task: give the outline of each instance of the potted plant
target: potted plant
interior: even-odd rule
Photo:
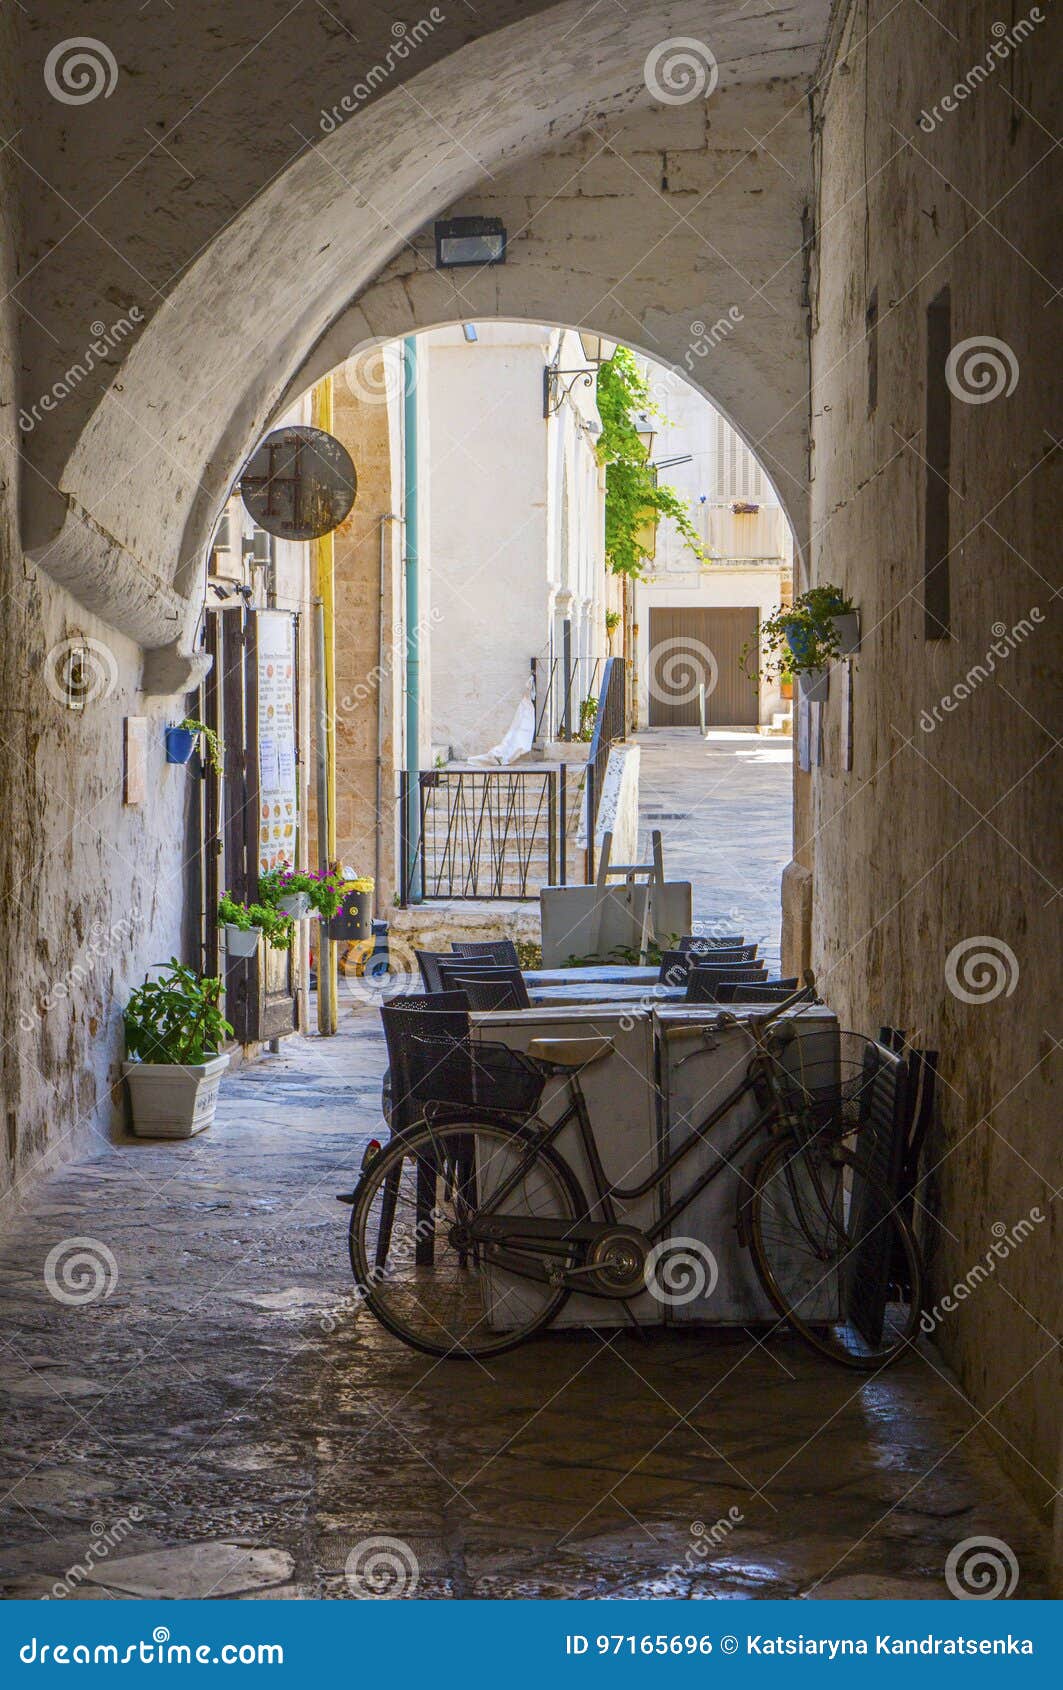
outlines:
[[[219,1009],[222,984],[219,978],[202,978],[172,957],[155,979],[149,977],[134,991],[124,1013],[126,1057],[122,1070],[129,1086],[134,1132],[140,1137],[187,1138],[209,1126],[215,1114],[220,1078],[231,1058],[219,1048],[234,1031]]]
[[[851,654],[859,645],[859,618],[850,601],[839,589],[831,585],[809,589],[788,606],[779,606],[761,625],[757,639],[744,645],[739,659],[744,672],[754,679],[778,677],[780,684],[795,677],[801,696],[812,701],[823,701],[829,694],[829,666],[838,656]]]
[[[227,953],[233,958],[247,958],[256,954],[260,938],[264,937],[271,948],[282,950],[290,948],[294,925],[290,918],[268,904],[256,903],[245,905],[226,892],[218,902],[218,923],[224,928]]]
[[[258,885],[260,902],[275,908],[283,915],[293,920],[305,919],[311,911],[314,879],[307,873],[285,866],[260,875]]]
[[[830,635],[833,655],[852,656],[858,652],[860,643],[860,619],[852,600],[839,588],[832,584],[808,589],[796,602],[806,609],[821,632]]]
[[[173,764],[187,764],[190,759],[198,737],[202,736],[206,742],[208,763],[215,772],[220,774],[223,768],[220,744],[217,736],[213,729],[193,718],[187,717],[179,724],[165,729],[166,761]]]
[[[370,877],[348,877],[342,881],[339,889],[342,902],[329,924],[329,938],[336,940],[362,941],[371,937],[371,915],[374,880]]]

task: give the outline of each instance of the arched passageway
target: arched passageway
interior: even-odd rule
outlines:
[[[5,7],[2,38],[14,121],[3,152],[3,726],[0,774],[12,824],[4,828],[0,982],[4,1015],[5,1181],[16,1189],[80,1146],[119,1131],[120,1008],[147,964],[181,948],[184,787],[163,764],[161,731],[202,666],[196,644],[203,546],[236,470],[261,430],[299,388],[359,346],[462,315],[586,321],[687,371],[761,453],[798,534],[810,580],[842,586],[862,614],[862,649],[812,718],[796,782],[795,859],[783,889],[791,958],[813,957],[824,990],[852,1025],[899,1028],[942,1059],[921,1198],[936,1224],[935,1297],[963,1284],[1004,1224],[1038,1214],[1028,1241],[977,1293],[958,1295],[935,1336],[957,1375],[963,1437],[984,1434],[1044,1519],[1058,1497],[1056,1292],[1051,1257],[1059,1177],[1052,1103],[1058,973],[1050,683],[1055,667],[1052,498],[1058,463],[1044,335],[1060,306],[1050,237],[1053,13],[1007,35],[984,0],[943,21],[917,0],[737,7],[719,0],[646,6],[485,4],[429,30],[346,110],[342,98],[387,55],[400,8],[382,4],[353,44],[347,7],[216,5],[209,30],[189,41],[169,8],[137,15],[109,0],[93,8],[107,90],[79,105],[45,77],[51,48],[84,27],[83,8],[67,0],[38,17]],[[429,225],[445,211],[500,213],[512,235],[508,265],[462,283],[461,308],[431,262]],[[656,46],[676,36],[703,40],[720,74],[707,99],[656,99],[645,68]],[[74,708],[49,678],[73,642],[99,661],[89,709]],[[124,759],[132,722],[149,737],[147,797],[131,796]],[[697,324],[734,323],[702,356]]]

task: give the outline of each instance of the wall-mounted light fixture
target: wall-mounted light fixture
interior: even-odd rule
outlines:
[[[577,330],[584,354],[589,363],[597,365],[609,360],[615,352],[617,343],[608,340],[601,336],[582,330]]]
[[[577,384],[593,387],[595,383],[595,371],[586,369],[570,370],[559,369],[555,363],[544,367],[543,390],[543,417],[547,419],[558,412],[565,399]]]
[[[636,421],[636,431],[639,441],[645,447],[647,462],[650,458],[657,431],[652,416],[647,412],[638,413]]]
[[[461,325],[464,338],[467,343],[476,343],[478,340],[478,333],[475,324],[471,323],[463,323]]]
[[[501,219],[480,217],[460,217],[435,222],[436,264],[438,268],[493,265],[506,262],[507,233]]]

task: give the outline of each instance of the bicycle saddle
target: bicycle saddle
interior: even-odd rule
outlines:
[[[599,1060],[613,1049],[612,1041],[606,1037],[564,1038],[552,1038],[544,1037],[531,1040],[528,1047],[528,1055],[534,1059],[557,1068],[570,1069],[579,1069]]]

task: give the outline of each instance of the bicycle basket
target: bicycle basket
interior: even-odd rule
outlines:
[[[471,1109],[486,1108],[527,1116],[535,1112],[545,1084],[545,1076],[526,1056],[500,1043],[459,1040],[425,1034],[415,1039],[420,1075],[413,1092],[419,1103]]]
[[[787,1104],[810,1120],[817,1130],[842,1138],[859,1132],[870,1123],[876,1101],[876,1082],[888,1053],[867,1037],[847,1030],[836,1034],[818,1034],[808,1038],[793,1038],[778,1044],[773,1052],[777,1075]]]

